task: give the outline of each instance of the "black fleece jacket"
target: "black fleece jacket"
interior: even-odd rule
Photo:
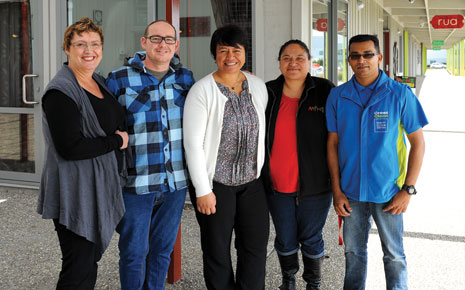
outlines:
[[[327,131],[325,112],[326,101],[330,91],[334,86],[331,82],[326,79],[311,76],[308,74],[305,81],[305,87],[300,98],[296,119],[297,148],[299,172],[299,190],[297,193],[298,199],[304,199],[325,194],[330,194],[331,187],[326,155]],[[266,83],[269,97],[268,104],[266,110],[266,154],[265,163],[261,174],[267,193],[274,194],[270,173],[269,161],[274,139],[275,127],[282,96],[284,81],[284,76],[282,75],[276,79]]]

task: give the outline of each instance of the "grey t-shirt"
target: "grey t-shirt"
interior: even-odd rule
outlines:
[[[160,81],[161,81],[161,79],[165,76],[168,71],[169,70],[161,71],[161,72],[148,69],[147,67],[146,69],[147,71]]]

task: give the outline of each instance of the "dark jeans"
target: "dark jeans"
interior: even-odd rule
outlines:
[[[332,200],[332,195],[330,194],[299,200],[298,206],[296,203],[296,195],[281,193],[267,195],[270,211],[276,231],[275,246],[277,253],[283,256],[291,255],[297,252],[300,246],[303,255],[309,258],[316,259],[322,257],[325,253],[324,243],[322,234]]]
[[[94,289],[97,277],[97,262],[101,259],[102,255],[101,251],[96,245],[85,238],[76,234],[69,230],[63,225],[59,224],[58,219],[53,219],[58,236],[62,255],[62,267],[56,289],[78,290],[85,290]]]
[[[261,180],[255,180],[249,183],[238,186],[228,186],[213,182],[213,188],[216,198],[216,213],[212,215],[205,215],[198,212],[196,208],[196,197],[193,185],[189,189],[191,200],[196,210],[196,215],[201,231],[201,242],[203,254],[204,270],[204,276],[207,289],[224,290],[246,289],[251,290],[262,290],[265,286],[265,274],[267,247],[269,232],[269,216],[265,194]],[[231,242],[233,229],[235,234],[235,246],[237,253],[236,279],[235,280],[231,260]]]

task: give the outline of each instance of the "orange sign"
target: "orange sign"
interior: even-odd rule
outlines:
[[[327,31],[328,29],[328,20],[325,18],[321,18],[316,20],[316,29],[319,31]],[[342,31],[343,30],[345,26],[345,22],[340,18],[338,18],[338,31]]]

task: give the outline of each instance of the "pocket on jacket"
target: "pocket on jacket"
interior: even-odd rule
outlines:
[[[124,104],[129,113],[136,113],[148,111],[151,109],[151,102],[152,104],[150,93],[147,91],[138,91],[128,87],[125,91],[124,95],[121,96],[124,97]]]
[[[178,84],[176,83],[172,85],[174,92],[173,90],[174,103],[179,107],[183,108],[185,106],[184,105],[188,91],[187,86],[184,84]]]

